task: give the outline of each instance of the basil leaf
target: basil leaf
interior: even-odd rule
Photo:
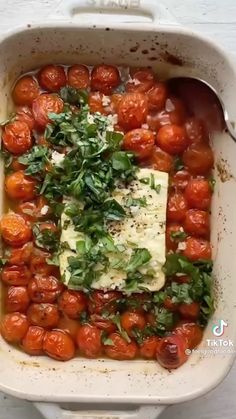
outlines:
[[[116,151],[118,152],[114,152],[111,159],[112,166],[114,170],[121,171],[126,171],[131,169],[132,168],[132,164],[129,156],[127,152],[123,151]]]
[[[175,241],[182,241],[186,239],[188,235],[183,231],[171,231],[170,235],[172,240]]]
[[[67,86],[60,89],[60,96],[63,100],[65,102],[74,105],[84,105],[88,103],[88,94],[87,90],[82,89],[78,89],[71,87]]]
[[[122,219],[125,217],[126,213],[122,206],[114,199],[109,199],[111,200],[107,200],[102,207],[101,210],[103,212],[104,216],[107,220],[117,221]]]
[[[136,249],[134,249],[129,261],[126,267],[126,272],[130,273],[135,271],[139,268],[146,264],[146,263],[150,261],[151,257],[151,255],[147,248],[138,248]]]

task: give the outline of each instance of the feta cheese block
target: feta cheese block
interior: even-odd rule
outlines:
[[[141,266],[138,270],[142,275],[142,281],[138,282],[137,289],[132,289],[132,292],[147,290],[152,292],[160,290],[164,286],[165,280],[165,276],[162,270],[165,260],[165,239],[166,213],[168,182],[168,174],[147,168],[141,168],[137,173],[137,179],[132,181],[127,187],[119,183],[113,193],[113,198],[126,210],[126,215],[121,221],[111,221],[107,222],[107,229],[115,244],[120,249],[119,256],[123,262],[129,261],[131,255],[135,249],[147,249],[151,255],[151,259],[145,264]],[[61,243],[64,243],[62,251],[59,258],[61,273],[66,284],[70,287],[70,278],[71,274],[69,268],[68,258],[72,256],[76,256],[76,242],[84,240],[86,236],[84,233],[75,231],[72,221],[64,212],[61,220],[62,226]],[[121,269],[117,269],[110,267],[117,259],[117,253],[111,252],[107,254],[110,263],[108,269],[92,282],[91,288],[103,290],[113,290],[115,289],[125,291],[127,287],[127,272]]]

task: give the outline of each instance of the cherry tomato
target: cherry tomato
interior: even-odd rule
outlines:
[[[182,318],[190,320],[197,320],[199,316],[200,312],[200,304],[197,302],[193,302],[189,304],[184,303],[180,304],[178,309],[180,314],[181,314]]]
[[[173,157],[169,154],[164,151],[160,148],[159,147],[155,147],[154,149],[153,147],[152,154],[150,159],[150,163],[152,167],[156,170],[157,170],[169,173],[173,168]]]
[[[189,139],[191,143],[207,142],[208,140],[205,128],[202,121],[194,117],[189,117],[186,121],[184,127],[185,125],[186,132]]]
[[[90,321],[92,324],[93,325],[109,334],[115,332],[116,328],[116,326],[111,320],[103,318],[103,316],[95,313],[90,316]]]
[[[19,162],[18,159],[19,158],[14,157],[13,156],[12,161],[10,165],[10,169],[14,171],[25,170],[26,166]]]
[[[188,259],[192,261],[196,261],[200,259],[211,259],[211,246],[209,242],[209,241],[203,239],[191,237],[186,238],[186,247],[183,253]]]
[[[102,345],[101,341],[102,331],[95,326],[88,324],[83,324],[79,329],[77,335],[77,344],[81,354],[89,358],[96,358],[101,355],[102,351]]]
[[[10,313],[5,315],[2,320],[0,326],[0,330],[3,338],[7,341],[13,343],[19,343],[24,337],[28,329],[29,325],[28,321],[25,315],[21,313],[16,312],[14,313]]]
[[[47,264],[47,259],[51,259],[51,254],[40,249],[34,248],[33,251],[30,263],[30,269],[32,273],[33,274],[50,275],[54,275],[57,270],[55,266]]]
[[[154,326],[155,326],[156,322],[156,320],[157,320],[155,315],[151,312],[150,312],[146,314],[147,324]]]
[[[205,211],[203,211],[195,209],[191,209],[186,212],[186,216],[184,224],[184,227],[185,231],[191,235],[199,237],[209,237],[210,231],[210,219],[209,215],[210,214]]]
[[[186,283],[190,283],[191,282],[191,278],[187,275],[181,275],[179,276],[175,276],[174,278],[174,282],[176,282],[180,284]]]
[[[124,129],[129,130],[141,127],[141,125],[145,123],[147,115],[148,108],[148,104],[147,99],[145,95],[141,93],[128,93],[123,95],[118,108],[118,122]]]
[[[187,170],[183,169],[178,171],[172,176],[171,181],[171,186],[177,189],[178,190],[183,190],[186,188],[191,177],[190,173]]]
[[[35,326],[30,326],[26,334],[23,339],[22,343],[22,347],[24,351],[30,355],[42,355],[43,353],[43,343],[45,335],[45,331],[46,330],[41,327]]]
[[[84,65],[72,65],[68,70],[68,85],[74,88],[79,89],[86,89],[88,88],[90,84],[90,80],[89,69]]]
[[[171,192],[169,195],[167,207],[167,217],[168,221],[173,222],[180,222],[184,220],[186,214],[187,208],[187,203],[184,195],[180,192]]]
[[[32,232],[30,225],[26,222],[24,218],[17,214],[10,213],[3,215],[3,216],[0,222],[0,229],[2,236],[3,240],[8,244],[14,247],[18,247],[31,240]]]
[[[70,318],[74,319],[79,318],[81,312],[85,311],[87,307],[87,299],[85,295],[82,291],[77,291],[65,290],[58,300],[58,307],[62,312]]]
[[[104,114],[105,112],[103,105],[102,98],[103,98],[103,94],[99,92],[90,92],[89,95],[88,102],[89,108],[91,113],[100,112],[98,113]]]
[[[38,275],[31,279],[28,286],[28,291],[30,298],[33,302],[42,303],[51,303],[55,302],[58,296],[62,293],[63,289],[63,285],[58,279],[53,276],[46,276]]]
[[[44,338],[43,345],[43,349],[46,354],[50,357],[57,360],[62,361],[67,361],[73,358],[75,354],[75,345],[73,340],[70,335],[63,331],[59,330],[53,330],[51,331],[46,331]]]
[[[176,251],[179,241],[178,237],[174,238],[175,233],[182,233],[184,232],[183,227],[179,224],[169,224],[171,225],[167,225],[166,232],[166,247],[168,251],[173,250],[171,251]]]
[[[26,152],[31,148],[32,144],[32,139],[30,130],[28,126],[25,122],[15,120],[15,121],[11,122],[5,126],[3,131],[2,138],[3,144],[6,150],[13,154],[18,155],[24,154]]]
[[[202,143],[192,143],[184,153],[183,156],[183,161],[189,170],[189,171],[195,175],[204,175],[208,173],[212,168],[214,163],[214,159],[212,150],[209,145]]]
[[[24,76],[18,80],[15,85],[13,89],[12,95],[14,103],[17,105],[24,105],[31,106],[34,99],[38,96],[40,92],[38,84],[36,80],[31,76]]]
[[[77,334],[80,326],[79,322],[77,320],[71,319],[67,317],[63,316],[64,317],[61,317],[58,323],[58,329],[62,330],[70,335],[76,343],[76,341]]]
[[[134,333],[133,331],[134,329],[143,330],[146,325],[146,321],[144,316],[140,313],[132,311],[125,311],[121,316],[121,325],[123,329],[127,332],[130,337],[134,337]]]
[[[183,335],[187,340],[187,345],[189,349],[193,349],[197,346],[199,345],[202,340],[203,336],[203,330],[200,326],[195,323],[191,322],[187,322],[183,320],[179,322],[173,331],[174,335],[175,334]]]
[[[185,117],[185,112],[186,114],[183,104],[176,98],[168,98],[166,101],[164,110],[156,111],[150,111],[149,115],[147,117],[147,123],[150,129],[156,131],[157,131],[162,127],[166,125],[181,125],[184,123]]]
[[[98,65],[93,68],[91,75],[91,89],[103,92],[104,94],[108,94],[115,88],[120,84],[120,77],[118,69],[116,67],[109,65]]]
[[[105,105],[104,106],[104,102],[105,104],[103,96],[102,96],[101,100],[103,108],[103,113],[105,113],[107,115],[111,114],[115,114],[118,112],[118,108],[123,95],[118,93],[114,93],[108,98],[109,103]],[[118,126],[116,123],[115,128],[118,131],[122,131],[121,128],[120,130]]]
[[[122,294],[120,292],[116,291],[106,291],[108,292],[100,291],[93,291],[90,295],[88,303],[88,310],[90,314],[102,314],[104,310],[110,314],[116,312],[118,300],[122,298]]]
[[[46,90],[52,92],[57,92],[64,86],[65,86],[67,81],[64,69],[63,67],[54,65],[47,65],[40,70],[38,74],[38,80],[41,87]]]
[[[161,82],[156,82],[153,86],[147,93],[148,99],[148,104],[149,110],[154,111],[159,111],[164,108],[166,102],[167,96],[167,87],[165,83]]]
[[[203,210],[205,210],[209,209],[211,201],[212,192],[208,181],[204,179],[193,179],[191,180],[190,180],[185,190],[185,196],[189,207],[192,208]]]
[[[35,121],[33,116],[32,111],[29,107],[25,106],[20,106],[22,107],[17,107],[16,112],[15,120],[18,121],[20,121],[26,123],[30,130],[31,132],[35,127]]]
[[[34,303],[29,306],[27,313],[27,317],[30,323],[30,324],[42,327],[51,329],[52,328],[57,327],[59,320],[59,312],[57,306],[53,304],[43,303],[37,304],[39,303]]]
[[[54,113],[58,114],[62,112],[64,107],[64,103],[63,101],[59,96],[51,94],[44,93],[39,96],[33,101],[32,108],[33,115],[38,127],[42,129],[44,129],[49,122],[50,124],[50,120],[48,116],[49,113]]]
[[[166,297],[166,298],[163,303],[163,306],[167,309],[174,312],[178,310],[178,304],[173,302],[171,298],[172,297]]]
[[[5,299],[5,306],[6,312],[26,312],[27,309],[29,305],[30,301],[27,289],[27,287],[23,286],[12,286],[7,289],[7,291]]]
[[[152,70],[143,68],[144,69],[137,69],[131,72],[132,76],[127,82],[125,87],[127,92],[133,92],[144,93],[150,90],[154,84],[154,75]]]
[[[30,260],[33,249],[33,243],[31,242],[27,242],[29,243],[25,243],[22,247],[8,249],[8,255],[9,253],[8,260],[9,264],[14,265],[18,265],[18,266],[26,264],[28,264]],[[20,284],[12,284],[15,285],[22,285]]]
[[[123,148],[126,150],[131,151],[135,153],[138,159],[142,160],[147,158],[151,156],[154,146],[155,142],[155,138],[153,132],[149,130],[138,128],[140,129],[135,129],[125,134],[123,141]]]
[[[105,353],[109,358],[117,360],[130,360],[135,358],[137,354],[138,349],[136,343],[132,341],[128,342],[117,333],[111,333],[113,334],[109,335],[109,340],[111,340],[113,344],[111,345],[104,345],[104,349]]]
[[[32,222],[37,220],[37,209],[36,202],[32,201],[27,201],[29,202],[21,202],[16,208],[16,212],[21,215],[28,221]]]
[[[25,175],[23,169],[18,171],[10,174],[6,176],[5,181],[5,189],[8,196],[12,199],[14,199],[29,200],[34,198],[36,194],[36,181],[32,178],[28,176]]]
[[[152,337],[147,337],[142,343],[140,346],[139,351],[140,349],[140,354],[143,358],[148,359],[155,359],[156,357],[156,352],[158,343],[160,339],[156,336],[150,336]]]
[[[169,369],[175,369],[179,367],[186,362],[188,357],[185,352],[187,348],[187,341],[185,337],[181,335],[175,335],[171,335],[160,339],[159,343],[158,341],[156,356],[158,361],[162,367]]]
[[[166,125],[161,128],[160,129],[157,135],[156,140],[158,146],[165,151],[170,154],[179,154],[183,152],[187,147],[189,142],[184,128],[177,125]]]
[[[23,286],[28,284],[30,279],[31,279],[31,274],[29,270],[26,266],[17,266],[11,265],[13,266],[6,266],[2,269],[1,274],[1,279],[5,284],[10,285],[19,286]]]
[[[177,125],[181,125],[184,123],[186,116],[186,110],[184,105],[182,101],[179,99],[175,97],[171,96],[172,97],[168,97],[165,104],[165,111],[169,113],[170,117],[172,120],[176,120],[176,122],[172,122],[172,123]]]

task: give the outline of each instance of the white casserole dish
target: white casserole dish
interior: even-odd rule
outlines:
[[[67,0],[63,6],[67,15],[65,20],[44,24],[36,24],[10,31],[2,35],[0,41],[0,119],[4,120],[12,107],[9,100],[12,83],[20,74],[48,63],[62,63],[67,64],[78,63],[95,64],[103,62],[121,65],[143,66],[150,65],[162,76],[179,75],[195,75],[204,79],[220,91],[224,100],[232,120],[236,120],[235,96],[236,86],[236,73],[232,63],[227,55],[213,43],[176,25],[166,23],[166,13],[155,0],[143,1],[132,0],[124,2],[116,1],[98,1],[92,0],[76,2]],[[90,403],[82,409],[95,408],[105,403],[109,406],[109,411],[97,413],[62,413],[58,407],[38,406],[48,418],[114,418],[154,419],[163,409],[163,405],[177,403],[200,396],[215,387],[227,374],[234,360],[234,353],[217,353],[206,356],[199,353],[193,354],[187,363],[177,370],[170,373],[159,366],[156,362],[139,360],[131,362],[119,362],[108,360],[91,360],[78,358],[66,363],[61,363],[43,357],[33,358],[11,347],[0,338],[0,390],[17,397],[39,402],[76,403]],[[234,191],[236,185],[235,144],[225,133],[213,140],[216,165],[222,169],[215,176],[217,181],[212,210],[212,241],[214,248],[217,309],[206,330],[200,348],[208,349],[206,339],[213,339],[212,326],[221,319],[228,323],[223,336],[224,340],[231,339],[236,344],[236,283],[234,277],[236,273],[236,259],[233,254],[233,248],[236,237],[236,195]],[[119,8],[119,4],[126,4],[128,8],[120,8],[126,15],[114,14],[114,19],[103,14],[98,15],[95,24],[93,19],[88,22],[82,14],[76,16],[75,11],[91,12],[92,6],[98,6],[101,14],[104,3]],[[137,405],[157,405],[152,408],[147,406],[137,411]],[[126,409],[126,414],[110,411]],[[145,22],[141,22],[143,14]],[[160,19],[165,22],[161,26]]]

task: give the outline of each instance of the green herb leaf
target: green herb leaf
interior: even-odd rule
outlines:
[[[136,198],[128,197],[125,202],[125,206],[128,208],[130,208],[132,206],[145,207],[147,206],[147,202],[146,197]]]
[[[153,174],[154,173],[151,173],[150,178],[150,185],[151,189],[155,190],[159,195],[161,189],[161,185],[160,184],[156,184],[155,182],[155,178]]]
[[[171,235],[170,233],[171,239],[174,241],[178,241],[176,242],[182,241],[186,239],[188,235],[183,231],[171,231]]]
[[[182,157],[176,156],[174,160],[174,167],[175,171],[178,171],[184,169],[184,167],[185,167],[183,162],[181,158]]]
[[[122,328],[120,320],[120,315],[118,314],[114,315],[113,314],[110,318],[115,325],[116,325],[118,330],[119,330],[120,334],[124,340],[126,340],[129,344],[131,341],[131,340],[126,331]]]
[[[53,231],[50,229],[46,228],[44,229],[40,228],[40,224],[34,224],[33,227],[33,233],[35,238],[35,242],[38,247],[48,250],[53,251],[57,251],[59,247],[59,239],[58,232]]]
[[[214,177],[210,177],[208,180],[208,182],[212,192],[214,192],[215,187],[216,183],[216,179],[215,181]]]
[[[130,273],[134,272],[139,268],[146,264],[146,263],[150,261],[151,257],[151,255],[147,248],[136,248],[138,249],[134,249],[131,256],[129,261],[126,267],[126,272]]]
[[[23,164],[24,165],[28,167],[25,170],[25,174],[30,176],[34,176],[39,174],[41,175],[45,173],[45,168],[46,166],[49,162],[49,149],[45,146],[39,146],[35,145],[37,146],[33,146],[29,152],[19,157],[18,158],[19,163]]]
[[[84,105],[88,103],[88,94],[87,90],[82,89],[78,89],[71,87],[67,86],[60,89],[60,96],[63,100],[65,102],[74,105]]]

